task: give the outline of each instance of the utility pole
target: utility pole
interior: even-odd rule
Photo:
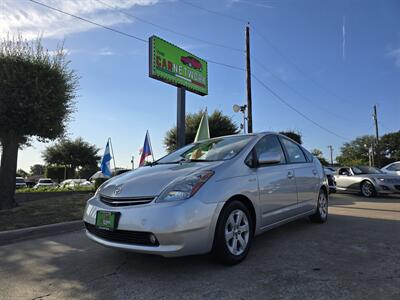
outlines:
[[[332,145],[329,145],[328,147],[330,151],[330,156],[331,166],[333,166],[333,149]]]
[[[374,105],[373,120],[374,118],[376,140],[375,143],[376,144],[375,148],[376,152],[376,156],[377,166],[380,167],[380,157],[379,136],[378,123],[377,110],[376,105]]]
[[[247,131],[248,133],[252,133],[253,131],[252,114],[252,104],[251,83],[251,76],[250,55],[250,31],[249,22],[246,26],[246,35],[245,33],[246,41],[246,74],[247,96]]]
[[[176,135],[177,141],[177,150],[185,145],[185,106],[186,102],[185,97],[186,96],[185,89],[184,87],[177,87],[177,137]]]

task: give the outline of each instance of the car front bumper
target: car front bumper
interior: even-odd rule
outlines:
[[[377,193],[382,194],[400,194],[400,184],[391,184],[382,182],[382,183],[375,184],[375,188]]]
[[[97,211],[102,210],[107,211],[120,212],[120,216],[117,229],[122,231],[147,232],[154,234],[158,241],[159,246],[151,246],[121,241],[116,242],[109,239],[103,238],[86,230],[86,235],[94,241],[104,246],[125,250],[143,253],[156,254],[168,257],[181,256],[207,253],[211,251],[217,219],[223,203],[205,203],[195,198],[186,200],[167,203],[155,203],[154,201],[148,204],[119,207],[115,207],[107,205],[102,202],[95,196],[88,201],[85,209],[83,221],[89,224],[95,225]]]

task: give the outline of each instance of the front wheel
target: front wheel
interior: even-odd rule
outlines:
[[[213,250],[214,254],[219,261],[225,264],[232,265],[239,263],[247,256],[253,237],[253,229],[251,216],[246,206],[241,201],[232,201],[225,206],[222,211],[219,218],[215,234]]]
[[[365,197],[369,197],[367,198],[374,196],[376,193],[375,189],[373,185],[370,181],[363,181],[361,185],[361,194]]]
[[[311,214],[310,219],[312,222],[319,223],[323,223],[327,221],[328,215],[328,198],[325,191],[321,189],[318,196],[318,200],[316,212],[312,215]]]

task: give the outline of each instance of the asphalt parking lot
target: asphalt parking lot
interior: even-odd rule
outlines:
[[[240,265],[229,267],[216,264],[207,256],[198,256],[170,259],[153,256],[121,252],[101,247],[88,240],[81,231],[45,238],[30,240],[0,247],[0,299],[163,299],[180,298],[213,299],[217,298],[242,299],[387,299],[400,299],[400,197],[391,196],[368,199],[355,195],[338,194],[331,197],[329,218],[326,224],[312,224],[306,218],[273,230],[256,238],[248,258]]]

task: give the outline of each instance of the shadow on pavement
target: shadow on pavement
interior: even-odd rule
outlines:
[[[231,267],[223,266],[213,262],[209,256],[195,256],[182,258],[166,259],[161,257],[122,252],[98,246],[87,239],[81,232],[77,232],[44,239],[33,240],[7,246],[0,247],[0,297],[13,298],[26,298],[43,297],[77,299],[110,299],[197,298],[302,298],[306,297],[321,298],[398,298],[400,282],[400,222],[396,220],[381,220],[348,216],[330,215],[327,224],[312,224],[306,219],[299,220],[270,231],[255,238],[250,254],[242,264]]]

